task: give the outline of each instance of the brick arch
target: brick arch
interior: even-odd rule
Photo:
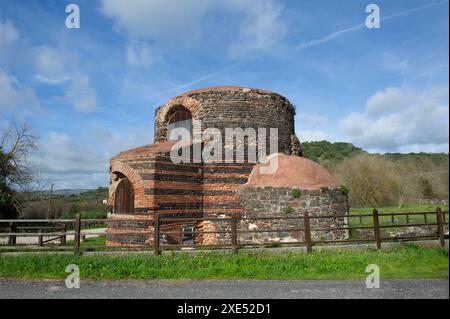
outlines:
[[[167,115],[172,107],[177,106],[182,106],[184,107],[191,112],[191,113],[194,119],[196,114],[197,113],[202,110],[202,107],[200,102],[195,99],[192,98],[187,96],[177,96],[168,101],[161,109],[160,112],[160,120],[164,121],[168,121]]]
[[[168,116],[172,108],[178,106],[182,106],[191,112],[193,124],[198,120],[197,114],[203,110],[201,103],[197,100],[188,96],[178,96],[171,99],[165,104],[160,108],[155,117],[155,138],[156,142],[161,142],[166,140],[168,122],[169,118]]]
[[[111,167],[110,172],[113,173],[117,172],[122,174],[129,179],[132,184],[134,192],[135,199],[141,197],[145,196],[144,191],[144,183],[140,175],[132,168],[128,165],[122,162],[116,161],[111,163]],[[112,183],[109,190],[110,204],[114,196],[117,187],[119,183]]]

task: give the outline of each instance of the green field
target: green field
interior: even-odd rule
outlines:
[[[390,213],[422,212],[435,212],[437,205],[427,204],[404,204],[402,207],[394,206],[373,207],[373,208],[350,208],[350,215],[354,215],[356,217],[351,217],[349,222],[351,226],[356,226],[360,225],[365,226],[373,226],[373,219],[371,216],[363,217],[360,224],[358,214],[372,214],[374,208],[378,210],[380,216],[379,220],[381,225],[386,224],[392,224],[391,216],[382,216],[383,214]],[[411,215],[409,218],[409,223],[424,223],[424,215]],[[394,216],[394,222],[400,224],[407,223],[406,216]],[[436,214],[427,214],[427,223],[436,223]],[[439,206],[443,212],[448,212],[445,215],[446,220],[448,221],[448,216],[449,206]]]
[[[409,246],[380,252],[372,250],[354,252],[350,251],[318,251],[311,254],[283,253],[250,253],[242,252],[236,255],[221,253],[205,253],[194,255],[179,252],[161,256],[149,255],[93,255],[89,256],[55,255],[43,255],[28,254],[17,256],[0,256],[0,278],[50,278],[54,279],[67,277],[66,266],[70,264],[79,265],[82,278],[101,279],[293,279],[361,279],[366,277],[365,268],[370,264],[379,265],[382,278],[448,278],[448,249]]]

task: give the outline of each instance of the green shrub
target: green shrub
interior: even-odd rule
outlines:
[[[342,184],[342,185],[339,186],[339,190],[342,194],[347,195],[348,195],[349,191],[349,190],[346,186]]]
[[[292,189],[292,193],[291,194],[294,199],[296,199],[300,198],[300,197],[302,194],[301,190],[297,188],[293,188],[295,189]]]
[[[289,207],[286,207],[284,211],[286,215],[287,214],[290,214],[294,212],[294,209],[292,207],[288,206]]]

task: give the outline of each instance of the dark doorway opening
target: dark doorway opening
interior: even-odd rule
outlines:
[[[133,187],[131,183],[128,178],[124,178],[120,180],[115,193],[114,203],[114,207],[113,212],[117,214],[134,214],[134,192]]]

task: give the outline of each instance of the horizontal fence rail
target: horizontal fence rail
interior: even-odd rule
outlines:
[[[445,237],[448,236],[448,212],[443,212],[439,207],[433,212],[408,212],[394,213],[386,212],[380,213],[375,208],[371,214],[367,213],[348,214],[343,216],[327,215],[310,216],[307,212],[299,216],[251,217],[244,217],[237,213],[224,214],[226,217],[174,217],[167,214],[156,213],[150,218],[82,219],[79,213],[75,219],[0,219],[0,237],[8,237],[7,245],[0,245],[0,251],[42,251],[46,250],[57,251],[68,251],[72,250],[74,254],[79,254],[83,251],[114,250],[127,250],[152,251],[156,254],[160,254],[164,250],[171,250],[195,248],[200,249],[229,249],[233,252],[237,252],[241,248],[250,247],[303,246],[309,254],[315,245],[373,243],[379,251],[383,242],[425,240],[438,240],[441,247],[445,247]],[[145,235],[149,243],[142,245],[81,245],[82,241],[88,236],[119,236],[123,235]],[[302,234],[303,239],[289,242],[276,242],[272,241],[258,242],[241,242],[239,235],[273,233],[279,232],[296,232]],[[145,222],[153,226],[152,230],[139,230],[133,231],[109,230],[101,232],[83,230],[83,225],[108,224],[122,222]],[[243,229],[239,228],[241,221],[259,221],[268,221],[283,220],[296,221],[300,223],[287,228],[263,229]],[[199,230],[194,227],[190,230],[165,230],[164,226],[184,223],[203,222],[205,221],[215,223],[219,222],[227,224],[226,230]],[[407,236],[387,237],[382,234],[384,229],[401,228],[407,227],[428,227],[433,230],[428,234]],[[312,232],[328,232],[335,230],[347,231],[347,239],[313,239]],[[326,220],[344,217],[347,221],[345,226],[316,227],[311,225],[312,219]],[[216,243],[204,244],[195,242],[194,237],[213,234],[227,236],[227,243]],[[37,244],[17,244],[17,237],[37,237]],[[167,235],[174,235],[181,243],[167,243]],[[362,238],[352,238],[355,231],[367,231]],[[183,237],[189,234],[192,238],[192,243],[183,243]],[[73,237],[73,243],[67,244],[67,236]],[[358,223],[350,221],[358,220]]]

